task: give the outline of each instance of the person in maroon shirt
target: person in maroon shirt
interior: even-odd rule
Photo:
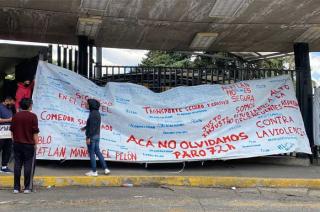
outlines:
[[[12,121],[11,127],[10,129],[12,133],[13,143],[14,157],[15,161],[14,166],[14,193],[19,193],[21,189],[20,183],[21,171],[23,165],[24,167],[24,193],[31,193],[33,189],[33,176],[35,168],[36,150],[36,145],[38,141],[38,132],[39,134],[38,121],[37,116],[31,112],[32,106],[32,100],[29,98],[23,98],[20,103],[21,110],[13,116]]]

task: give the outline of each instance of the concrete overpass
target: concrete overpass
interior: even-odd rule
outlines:
[[[78,44],[78,35],[88,36],[95,41],[95,45],[106,47],[141,49],[176,50],[208,50],[234,52],[293,52],[293,42],[307,42],[312,51],[320,51],[320,5],[319,0],[66,0],[0,0],[0,39],[7,39],[50,43],[73,44]]]

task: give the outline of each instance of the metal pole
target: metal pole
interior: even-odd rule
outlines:
[[[79,55],[79,74],[87,78],[88,76],[88,50],[87,52],[88,44],[88,37],[86,36],[78,36]]]
[[[75,54],[74,70],[74,72],[79,73],[78,62],[79,59],[78,54],[78,50],[75,50],[74,54]]]
[[[101,68],[102,64],[102,47],[96,47],[96,78],[100,79],[102,76],[102,66]]]
[[[69,54],[68,65],[68,69],[71,70],[72,70],[72,66],[73,60],[72,62],[72,57],[73,53],[72,55],[73,51],[72,53],[73,49],[69,49]]]
[[[48,63],[52,63],[52,45],[49,45],[48,52]]]
[[[294,43],[295,66],[298,71],[297,78],[297,96],[299,103],[306,130],[307,135],[310,143],[310,147],[314,150],[313,129],[313,105],[312,88],[311,73],[309,53],[309,48],[308,43]]]
[[[92,72],[94,71],[92,69],[93,65],[93,45],[94,41],[92,40],[90,40],[89,43],[89,78],[92,78],[93,74]]]
[[[67,49],[65,46],[63,49],[63,68],[67,68]]]
[[[61,48],[59,44],[57,47],[57,58],[58,56],[57,61],[57,65],[60,66],[61,66]]]

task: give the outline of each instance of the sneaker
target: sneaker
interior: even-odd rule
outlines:
[[[13,194],[19,194],[21,192],[18,190],[13,190]]]
[[[106,168],[104,171],[105,176],[106,175],[110,174],[110,170]]]
[[[84,175],[88,176],[97,177],[98,176],[98,172],[97,171],[95,172],[91,171],[89,172],[88,172]]]
[[[25,190],[24,189],[24,194],[30,194],[31,192],[31,190],[27,190],[29,189]]]
[[[1,171],[2,173],[11,174],[13,173],[13,171],[7,167],[5,168],[1,168]]]

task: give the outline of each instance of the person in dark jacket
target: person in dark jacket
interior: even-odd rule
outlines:
[[[87,101],[86,108],[90,110],[90,112],[89,117],[88,117],[86,126],[80,130],[85,131],[86,139],[86,143],[87,145],[90,158],[91,166],[91,171],[86,173],[87,176],[94,176],[94,177],[98,176],[98,173],[96,169],[96,156],[97,156],[103,169],[104,169],[104,174],[109,174],[110,172],[107,166],[99,147],[100,135],[101,116],[99,111],[100,105],[100,104],[97,100],[93,99],[88,99]]]

